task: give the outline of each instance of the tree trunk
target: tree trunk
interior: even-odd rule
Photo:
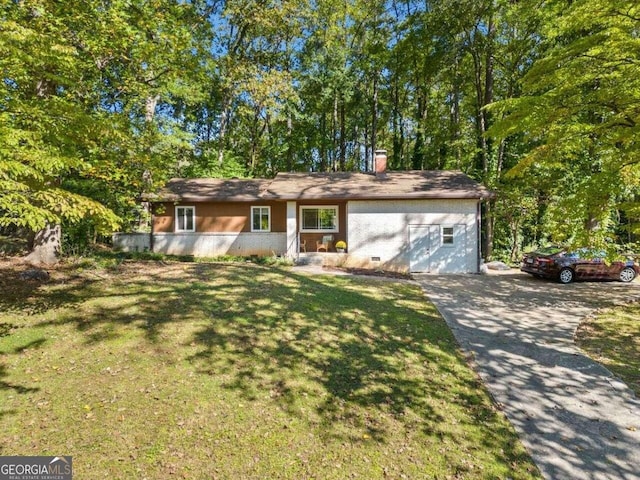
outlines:
[[[286,161],[286,169],[289,173],[294,171],[294,151],[292,143],[293,143],[293,119],[292,114],[289,109],[287,112],[287,133],[286,138],[287,138]]]
[[[338,152],[338,131],[339,127],[338,108],[339,103],[338,98],[338,94],[336,90],[334,93],[333,107],[332,122],[332,135],[331,162],[331,171],[338,171],[337,150]]]
[[[154,95],[146,98],[145,103],[145,122],[150,123],[154,120],[156,108],[158,103],[160,99],[159,95]]]
[[[483,243],[483,255],[485,262],[491,261],[492,257],[492,253],[494,230],[494,221],[492,209],[492,200],[485,201],[485,209],[483,218],[485,226],[484,232]]]
[[[519,228],[519,221],[511,222],[512,246],[511,244],[510,260],[513,262],[516,262],[518,258],[519,248],[519,234],[518,236]]]
[[[416,101],[417,101],[415,113],[416,113],[415,119],[417,126],[416,138],[414,145],[414,151],[412,159],[412,170],[421,170],[425,169],[425,144],[426,140],[424,136],[428,109],[428,98],[429,94],[424,86],[420,86],[417,88]]]
[[[450,137],[454,146],[454,156],[456,160],[456,169],[461,169],[462,162],[461,131],[460,110],[461,94],[459,62],[459,56],[456,54],[454,68],[454,74],[452,88],[452,100],[450,120],[451,124],[450,129],[451,134]]]
[[[476,164],[477,168],[482,172],[483,180],[487,180],[489,167],[488,163],[489,161],[487,147],[488,149],[487,140],[485,136],[487,128],[485,124],[485,115],[482,109],[485,104],[485,94],[484,90],[486,83],[483,79],[483,68],[479,53],[473,50],[472,55],[474,66],[474,83],[476,94],[475,114],[476,118],[475,120],[476,142],[478,149]]]
[[[57,225],[47,224],[45,228],[35,233],[33,241],[33,248],[31,252],[25,259],[29,262],[36,265],[47,264],[54,264],[58,262],[61,249],[61,227],[58,223]]]
[[[494,80],[494,62],[493,45],[495,34],[495,26],[493,20],[493,14],[491,14],[488,22],[487,47],[485,61],[485,78],[484,97],[482,106],[483,130],[482,134],[484,141],[483,147],[486,151],[485,156],[485,161],[489,163],[493,147],[491,140],[486,134],[488,129],[491,125],[491,120],[489,111],[484,108],[493,102]],[[485,173],[490,174],[489,170],[490,166],[487,164],[485,167]]]
[[[339,145],[340,149],[339,156],[339,171],[345,171],[346,167],[346,117],[344,97],[343,99],[342,97],[340,107],[340,136]]]
[[[393,103],[392,114],[392,123],[393,153],[394,159],[401,159],[401,146],[399,138],[399,127],[400,123],[399,116],[400,116],[399,109],[399,97],[397,76],[394,76],[393,82],[392,99]],[[395,163],[400,163],[396,161]]]
[[[370,143],[369,138],[370,137],[369,132],[369,126],[368,122],[364,122],[363,141],[364,139],[364,171],[372,171],[371,165],[373,158],[373,154],[369,155],[369,147]]]
[[[372,170],[375,169],[375,165],[373,163],[373,158],[378,147],[377,144],[378,115],[378,72],[376,71],[373,78],[372,112],[371,133],[371,154]]]
[[[327,155],[326,152],[326,113],[322,111],[320,118],[320,139],[319,156],[319,160],[318,171],[323,172],[327,170],[325,168]]]
[[[231,112],[231,107],[232,97],[230,92],[226,92],[224,98],[222,105],[222,109],[220,118],[219,135],[218,156],[217,160],[218,162],[218,166],[222,166],[224,161],[224,155],[226,144],[226,139],[227,131],[229,124]]]

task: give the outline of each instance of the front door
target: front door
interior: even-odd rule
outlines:
[[[409,246],[410,272],[430,272],[431,262],[430,263],[431,250],[436,244],[433,243],[434,237],[437,233],[438,226],[432,225],[409,225]]]

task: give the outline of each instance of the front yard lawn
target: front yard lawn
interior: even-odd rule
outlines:
[[[597,315],[589,318],[581,324],[576,333],[576,340],[579,346],[592,358],[605,366],[624,381],[640,397],[640,303],[636,302],[622,307],[616,307],[602,311]]]
[[[417,286],[410,283],[327,275],[304,276],[286,267],[268,267],[250,264],[203,264],[126,262],[111,270],[81,269],[69,266],[54,270],[48,283],[20,279],[19,272],[25,269],[0,261],[0,455],[72,455],[76,478],[303,479],[391,478],[486,479],[529,479],[541,477],[508,423],[496,408],[475,374],[468,367],[447,326]]]

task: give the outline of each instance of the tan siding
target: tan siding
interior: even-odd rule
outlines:
[[[251,206],[271,206],[271,232],[286,232],[286,202],[262,202],[245,202],[227,203],[219,202],[169,203],[155,204],[154,209],[154,232],[161,233],[173,233],[175,228],[174,219],[176,206],[195,206],[196,222],[196,232],[207,233],[228,233],[251,232]]]
[[[267,205],[271,206],[271,223],[272,221],[271,230],[273,232],[287,232],[286,203],[287,202],[266,202],[266,206]]]
[[[153,204],[153,232],[163,232],[165,233],[172,232],[174,228],[175,205],[172,203]]]

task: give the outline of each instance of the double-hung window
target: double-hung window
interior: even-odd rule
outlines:
[[[454,228],[452,227],[443,227],[442,230],[442,244],[444,245],[453,246],[454,244]]]
[[[177,206],[175,214],[175,232],[195,232],[195,207],[191,206],[187,207],[185,206]]]
[[[266,206],[251,206],[251,232],[270,232],[271,228],[270,217],[270,207]]]
[[[301,232],[338,232],[338,206],[302,206],[300,211],[301,221]]]

